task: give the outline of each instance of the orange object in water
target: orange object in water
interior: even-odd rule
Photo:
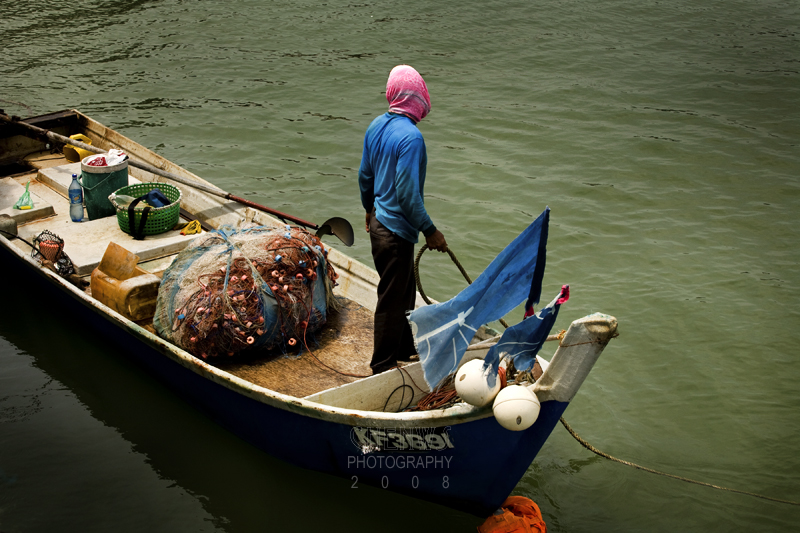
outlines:
[[[477,529],[479,533],[546,533],[546,525],[542,517],[541,512],[537,504],[528,498],[520,496],[510,496],[503,504],[500,509],[491,516]]]

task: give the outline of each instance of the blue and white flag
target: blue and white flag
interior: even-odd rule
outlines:
[[[411,312],[408,317],[427,384],[432,388],[438,386],[443,379],[456,370],[459,362],[475,333],[480,326],[503,317],[527,298],[530,306],[539,301],[546,253],[546,243],[550,209],[547,209],[501,252],[474,282],[449,301],[422,307]]]
[[[545,307],[533,315],[528,316],[521,322],[505,330],[497,344],[491,347],[484,360],[484,369],[492,366],[492,371],[488,373],[487,381],[493,388],[501,358],[506,358],[513,361],[515,368],[519,371],[529,371],[533,368],[537,354],[546,340],[555,322],[561,305],[569,299],[569,285],[563,285],[558,295]]]

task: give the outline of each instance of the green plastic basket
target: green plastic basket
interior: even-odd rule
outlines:
[[[181,192],[177,187],[164,183],[154,183],[150,182],[125,186],[115,191],[114,195],[125,195],[137,198],[146,194],[154,189],[158,189],[172,202],[168,205],[160,208],[151,207],[143,231],[143,235],[156,235],[170,230],[179,222]],[[116,210],[118,225],[123,232],[133,235],[128,214],[128,206],[119,206],[116,201],[110,200]],[[134,209],[134,215],[133,228],[138,228],[145,206],[141,201]]]

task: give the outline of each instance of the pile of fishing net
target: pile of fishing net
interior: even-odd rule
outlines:
[[[257,347],[289,349],[305,345],[311,334],[325,324],[327,311],[337,304],[332,292],[337,275],[327,259],[327,251],[318,238],[300,228],[285,226],[278,228],[257,227],[237,230],[223,228],[197,238],[179,254],[171,266],[165,271],[158,295],[154,326],[161,337],[202,358],[233,355],[244,349]]]

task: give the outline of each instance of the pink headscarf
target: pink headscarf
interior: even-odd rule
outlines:
[[[429,113],[431,108],[430,99],[425,82],[421,76],[413,67],[406,65],[398,65],[391,70],[387,83],[386,94],[390,106],[389,111],[407,116],[417,123]]]

